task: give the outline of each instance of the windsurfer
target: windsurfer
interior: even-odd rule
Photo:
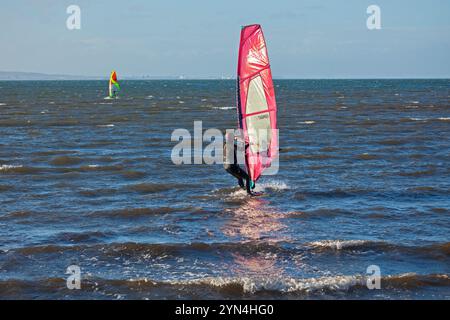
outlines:
[[[238,179],[238,183],[241,188],[245,188],[249,194],[251,194],[251,190],[255,188],[253,181],[251,181],[247,173],[240,167],[238,163],[237,156],[238,152],[244,152],[243,147],[242,148],[243,143],[239,143],[237,137],[232,137],[227,133],[223,149],[223,153],[224,159],[223,164],[226,171]],[[233,148],[227,148],[227,145],[233,143]],[[245,184],[243,183],[245,179]]]

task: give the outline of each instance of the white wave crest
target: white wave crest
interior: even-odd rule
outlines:
[[[21,165],[1,165],[0,167],[0,171],[7,171],[11,169],[24,167]]]
[[[249,293],[253,294],[262,291],[276,291],[285,293],[300,292],[309,292],[320,291],[325,289],[337,291],[347,290],[358,285],[365,285],[367,279],[360,275],[350,276],[339,276],[312,278],[299,279],[284,277],[208,277],[200,279],[185,280],[179,281],[169,281],[170,284],[177,285],[206,285],[220,288],[232,285],[237,285],[241,286],[244,293]]]
[[[290,189],[288,185],[284,182],[280,181],[268,181],[260,184],[256,184],[256,191],[262,191],[266,189],[271,189],[277,191],[287,190]]]
[[[297,122],[300,124],[315,124],[316,122],[312,120],[306,120],[308,121]]]
[[[363,245],[372,242],[368,240],[323,240],[321,241],[317,241],[308,243],[309,246],[318,248],[322,247],[323,248],[331,248],[336,250],[340,250],[344,248],[346,248]]]
[[[232,106],[226,106],[224,107],[213,107],[213,109],[220,110],[230,110],[236,108]]]

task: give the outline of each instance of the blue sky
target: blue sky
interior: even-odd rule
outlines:
[[[265,33],[274,76],[296,78],[361,78],[384,77],[450,77],[450,1],[446,0],[279,0],[275,1],[231,0],[221,1],[201,0],[16,0],[2,2],[0,14],[1,33],[0,70],[98,76],[107,74],[114,68],[122,75],[134,75],[208,77],[235,76],[240,25],[260,23]],[[75,3],[81,7],[81,30],[69,31],[66,27],[66,7]],[[366,26],[367,7],[372,4],[380,5],[382,29],[369,31]]]

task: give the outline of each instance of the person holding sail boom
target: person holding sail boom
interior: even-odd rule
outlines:
[[[223,160],[224,169],[233,176],[238,179],[238,183],[241,188],[246,189],[248,194],[252,195],[252,191],[255,187],[254,181],[251,181],[248,175],[239,165],[237,156],[238,152],[245,152],[245,149],[242,147],[244,143],[239,141],[237,137],[233,137],[228,132],[225,137],[225,142],[223,148],[223,152],[224,162]],[[249,147],[245,143],[245,148]],[[233,148],[229,147],[232,143]]]

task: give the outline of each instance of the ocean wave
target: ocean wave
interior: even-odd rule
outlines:
[[[344,253],[363,253],[369,251],[383,253],[400,252],[409,255],[419,255],[425,258],[440,260],[446,260],[450,258],[450,242],[421,246],[409,246],[382,241],[362,240],[323,240],[294,245],[294,244],[282,241],[276,242],[247,241],[241,242],[215,242],[207,243],[203,242],[181,243],[139,243],[133,242],[102,244],[89,246],[83,245],[66,246],[58,245],[42,245],[10,249],[15,252],[23,255],[46,254],[66,252],[83,252],[88,251],[98,255],[100,253],[114,256],[127,255],[158,254],[189,255],[195,252],[207,252],[213,254],[233,254],[252,255],[263,252],[288,256],[293,256],[306,253],[323,254],[335,253],[337,251]],[[111,212],[101,211],[91,215],[106,215],[124,218],[135,215],[142,216],[167,213],[163,209],[152,211],[143,210],[139,211],[126,211],[126,210]]]
[[[19,254],[25,255],[48,254],[68,252],[85,252],[89,251],[97,254],[101,253],[110,256],[133,255],[150,254],[154,255],[169,254],[187,254],[192,251],[203,252],[238,253],[247,254],[251,254],[262,251],[267,252],[289,252],[289,250],[284,248],[280,243],[244,242],[242,243],[238,242],[228,243],[224,242],[212,243],[197,242],[187,243],[145,243],[128,242],[124,243],[116,243],[88,245],[79,244],[70,246],[53,244],[49,245],[42,245],[10,249],[9,251]],[[125,211],[115,213],[124,218],[128,213]],[[106,212],[100,212],[101,215]]]
[[[64,119],[52,120],[47,122],[43,122],[45,123],[45,126],[51,127],[70,126],[75,126],[80,124],[80,121],[76,119],[70,118],[68,119]]]
[[[285,182],[281,181],[267,181],[256,185],[255,191],[280,191],[289,190],[290,188]]]
[[[341,292],[345,293],[356,290],[369,291],[367,284],[370,279],[364,275],[358,274],[354,275],[339,275],[311,278],[298,278],[282,276],[228,277],[204,277],[189,279],[158,280],[144,277],[124,279],[108,279],[96,277],[89,275],[82,278],[83,296],[96,295],[115,299],[140,296],[145,297],[201,297],[205,299],[212,299],[220,297],[227,297],[236,298],[265,296],[269,292],[273,297],[294,296],[321,296]],[[66,278],[51,278],[30,280],[14,279],[0,280],[0,295],[4,297],[15,297],[19,288],[22,295],[27,293],[32,296],[41,293],[46,296],[50,294],[62,298],[67,297]],[[450,279],[448,274],[426,274],[404,273],[384,276],[381,277],[381,289],[389,289],[408,290],[435,287],[450,287]],[[120,291],[120,296],[116,293]]]
[[[74,171],[121,171],[124,167],[121,165],[103,165],[91,164],[89,165],[81,166],[78,168],[67,168],[67,170],[72,171],[76,170]]]
[[[45,151],[38,151],[34,152],[34,155],[41,156],[46,156],[61,155],[74,154],[78,153],[77,151],[69,150],[47,150]]]
[[[380,241],[381,242],[376,241],[362,240],[324,240],[320,241],[315,241],[309,243],[306,245],[314,249],[319,249],[319,251],[323,249],[327,250],[330,249],[334,250],[357,249],[364,249],[364,250],[373,248],[378,249],[390,248],[391,246],[390,244]]]
[[[213,190],[213,194],[222,196],[225,195],[227,196],[225,200],[227,203],[234,202],[240,204],[246,202],[244,201],[249,199],[247,191],[237,186],[235,187],[227,187]],[[291,189],[285,182],[281,181],[268,181],[261,183],[256,183],[254,191],[257,192],[277,192]]]
[[[4,220],[5,219],[15,219],[26,218],[30,217],[34,215],[34,212],[30,211],[12,211],[14,212],[10,212],[2,216],[0,216],[0,219]]]
[[[362,160],[373,160],[378,158],[378,156],[373,154],[365,153],[361,154],[360,154],[356,156],[357,159]]]
[[[414,117],[410,117],[408,118],[402,118],[401,117],[400,122],[420,121],[421,122],[438,121],[450,121],[450,117],[446,117],[430,118],[422,118]]]
[[[178,211],[178,210],[173,208],[167,207],[158,207],[154,208],[128,208],[116,210],[98,211],[90,213],[89,216],[99,217],[122,218],[127,218],[125,219],[158,215],[167,214]],[[188,210],[189,212],[189,208],[185,208]]]
[[[225,290],[230,293],[239,294],[255,294],[259,292],[297,293],[310,293],[320,291],[346,291],[353,287],[360,286],[364,286],[366,282],[366,277],[357,275],[359,276],[338,276],[300,279],[276,276],[270,277],[209,277],[197,279],[180,281],[167,281],[166,283],[173,286],[206,287],[207,289]]]
[[[378,144],[383,145],[390,146],[401,145],[407,143],[407,141],[405,141],[397,139],[387,139],[379,141],[378,140]]]
[[[237,108],[233,106],[225,106],[223,107],[214,107],[211,109],[222,110],[231,110]]]
[[[307,125],[311,124],[315,124],[317,122],[312,120],[308,120],[306,121],[297,122],[300,124],[309,124]]]
[[[420,118],[410,117],[412,118],[408,118],[408,120],[415,121],[421,121],[425,122],[429,120],[426,118]]]
[[[298,159],[311,160],[322,160],[335,159],[338,157],[327,154],[289,154],[285,155],[280,155],[280,159],[281,158],[285,160],[294,160]]]
[[[13,169],[21,168],[24,166],[20,165],[1,165],[0,167],[0,171],[11,171]]]
[[[286,216],[289,218],[310,218],[331,217],[338,216],[349,215],[353,214],[353,212],[344,210],[342,209],[330,209],[322,208],[324,209],[319,209],[308,211],[297,211],[289,212]],[[293,197],[298,198],[300,197],[297,194]]]
[[[6,185],[0,184],[0,192],[4,192],[6,191],[13,190],[14,188],[14,186],[8,185]]]
[[[83,196],[90,197],[98,197],[112,195],[116,194],[118,191],[117,189],[111,188],[101,188],[97,189],[84,189],[79,191],[78,193]]]
[[[415,254],[427,256],[437,259],[448,259],[450,256],[450,242],[440,243],[424,246],[409,246],[382,241],[364,240],[322,240],[307,243],[305,246],[318,253],[337,251],[373,251],[386,253],[396,251],[408,254]]]
[[[140,183],[142,184],[137,184],[126,187],[129,189],[136,192],[145,194],[154,193],[158,193],[175,189],[183,189],[195,187],[192,185],[177,184],[169,183],[162,184],[158,183]]]
[[[294,196],[299,199],[303,199],[307,197],[314,197],[337,198],[343,198],[357,196],[367,195],[377,193],[377,189],[364,188],[352,187],[344,189],[339,188],[331,190],[318,191],[312,190],[304,190],[296,192]]]
[[[408,177],[416,177],[434,175],[436,172],[437,171],[433,168],[428,168],[430,169],[412,171],[408,172],[399,172],[398,175]]]
[[[124,178],[131,180],[135,179],[139,179],[143,178],[147,176],[147,174],[146,172],[138,171],[129,170],[121,173]]]
[[[79,243],[94,242],[105,239],[108,235],[108,234],[98,231],[84,231],[82,232],[62,232],[57,234],[51,238],[52,243],[53,242],[68,242],[68,243],[72,242]]]
[[[80,163],[83,162],[83,159],[78,157],[72,156],[60,156],[56,157],[50,161],[51,164],[57,166],[71,165],[75,165]]]
[[[446,195],[450,194],[450,189],[444,189],[438,188],[431,186],[418,186],[416,187],[412,187],[407,189],[407,191],[411,193],[430,194],[442,194]]]
[[[1,165],[0,168],[0,174],[3,173],[8,174],[12,173],[23,174],[33,174],[38,172],[42,169],[39,168],[26,166],[20,165]]]

